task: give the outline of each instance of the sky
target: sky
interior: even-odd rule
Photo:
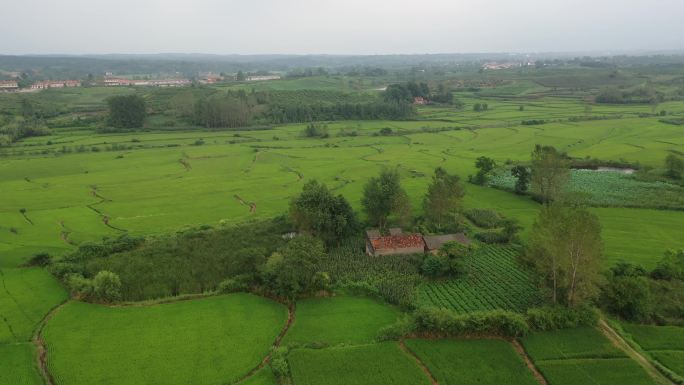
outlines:
[[[684,50],[684,0],[314,0],[0,0],[0,54],[202,53],[221,54],[403,54],[503,52],[611,52],[641,50]]]

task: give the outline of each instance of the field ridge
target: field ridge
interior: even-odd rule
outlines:
[[[637,362],[657,384],[664,385],[676,385],[675,382],[665,376],[646,358],[625,341],[620,334],[611,327],[604,319],[599,319],[599,329],[613,345],[628,355],[628,357]]]
[[[407,347],[403,339],[399,341],[399,347],[408,355],[414,359],[417,364],[429,379],[432,385],[440,385],[433,374],[427,366],[423,362],[411,349]]]
[[[514,349],[523,359],[525,363],[528,368],[532,373],[535,379],[542,385],[549,385],[546,379],[539,370],[534,363],[520,342],[516,339],[512,339],[511,344],[513,345]]]

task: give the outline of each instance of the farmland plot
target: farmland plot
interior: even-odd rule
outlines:
[[[43,381],[37,371],[34,347],[31,343],[14,343],[12,344],[0,344],[0,384],[15,385],[42,385]]]
[[[356,297],[334,297],[330,298],[311,298],[297,302],[297,315],[294,323],[288,331],[283,343],[296,345],[317,344],[331,345],[371,343],[375,338],[379,329],[394,322],[399,315],[399,311],[394,308],[373,299]]]
[[[499,340],[431,340],[411,339],[406,341],[407,347],[418,356],[436,378],[440,385],[508,384],[513,385],[536,385],[536,381],[522,359],[514,350],[510,342]]]
[[[610,343],[597,329],[585,327],[548,332],[542,332],[534,333],[522,339],[524,347],[540,371],[551,385],[593,384],[600,385],[620,385],[625,384],[644,385],[655,383],[642,368],[625,354]]]
[[[658,361],[663,365],[679,375],[684,377],[684,327],[670,326],[638,325],[636,324],[623,324],[623,329],[645,350]]]
[[[156,384],[175,385],[208,385],[231,383],[258,365],[268,352],[273,342],[285,324],[287,312],[283,306],[267,299],[245,294],[235,294],[145,307],[111,307],[75,302],[67,304],[44,328],[44,337],[48,351],[48,366],[58,385],[104,384],[119,385]]]
[[[465,261],[467,273],[465,277],[427,283],[420,286],[418,290],[418,301],[421,306],[435,306],[454,310],[463,313],[478,311],[500,309],[516,311],[523,311],[539,302],[540,298],[537,289],[528,273],[521,269],[516,260],[517,252],[514,248],[485,245]]]
[[[379,384],[396,385],[426,385],[430,383],[415,361],[400,349],[397,343],[383,343],[370,345],[321,349],[296,349],[290,352],[288,358],[294,383],[300,385],[375,385]]]

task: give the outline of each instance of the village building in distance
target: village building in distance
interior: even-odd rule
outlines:
[[[78,80],[48,80],[44,81],[38,81],[30,85],[30,89],[34,90],[38,90],[54,88],[63,88],[80,87],[82,83]]]
[[[18,82],[14,80],[0,80],[0,91],[13,91],[19,89]]]
[[[448,242],[457,242],[467,246],[473,242],[463,233],[439,235],[423,235],[419,233],[405,233],[399,228],[391,228],[388,235],[383,235],[376,229],[370,229],[366,231],[366,254],[373,256],[427,253],[436,254],[443,245]]]
[[[145,86],[168,87],[178,87],[191,85],[191,80],[182,78],[174,79],[131,79],[106,76],[103,81],[105,86]]]
[[[262,81],[277,80],[281,79],[281,76],[277,75],[256,75],[254,76],[249,76],[245,79],[248,81]]]

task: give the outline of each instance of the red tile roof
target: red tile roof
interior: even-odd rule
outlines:
[[[381,236],[381,237],[370,239],[371,244],[375,250],[390,249],[397,249],[419,247],[423,247],[424,243],[422,235],[418,234],[401,234],[399,235]]]

